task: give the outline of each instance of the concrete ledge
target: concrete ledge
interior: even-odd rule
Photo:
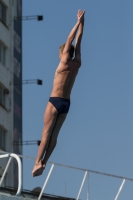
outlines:
[[[22,191],[21,196],[15,196],[16,192],[14,189],[4,188],[0,188],[0,200],[35,200],[35,199],[37,200],[39,196],[39,193],[34,191],[30,191],[24,190]],[[73,198],[62,197],[60,196],[56,196],[48,194],[43,194],[41,200],[77,200]]]
[[[27,200],[31,200],[31,198],[26,198],[15,196],[10,195],[6,194],[8,195],[2,194],[0,192],[0,200],[25,200],[23,199]],[[33,198],[32,197],[32,199],[33,199]]]

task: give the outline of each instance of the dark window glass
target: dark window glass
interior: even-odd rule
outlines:
[[[5,107],[5,91],[0,85],[0,104]]]
[[[0,63],[2,63],[5,67],[6,65],[6,50],[5,46],[0,43]]]
[[[2,20],[2,4],[0,2],[0,20]]]
[[[6,140],[6,133],[1,127],[0,129],[0,148],[5,150]]]
[[[5,25],[6,23],[6,9],[7,9],[1,2],[0,5],[0,19]]]

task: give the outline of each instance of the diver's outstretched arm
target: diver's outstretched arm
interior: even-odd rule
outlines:
[[[82,14],[82,19],[79,26],[78,32],[76,36],[75,49],[75,61],[80,62],[81,62],[81,42],[83,33],[84,23],[84,18],[85,10],[84,12],[80,10],[78,10],[77,18],[81,18],[80,17]]]
[[[68,53],[69,53],[71,46],[72,43],[75,37],[77,31],[80,25],[84,18],[84,12],[80,13],[80,15],[78,15],[77,21],[75,25],[71,31],[66,41],[65,48],[64,46],[63,54]]]

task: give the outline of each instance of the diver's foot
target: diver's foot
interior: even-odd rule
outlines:
[[[42,165],[42,163],[37,163],[36,165],[35,163],[33,170],[32,171],[32,175],[33,177],[42,175],[44,168],[45,170],[45,165]]]

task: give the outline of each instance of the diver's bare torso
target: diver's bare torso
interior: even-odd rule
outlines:
[[[53,85],[53,89],[51,95],[51,97],[58,97],[63,98],[70,99],[70,96],[71,92],[76,76],[81,65],[80,62],[76,62],[75,59],[71,59],[66,63],[65,63],[61,61],[59,64],[59,65],[56,70]]]

